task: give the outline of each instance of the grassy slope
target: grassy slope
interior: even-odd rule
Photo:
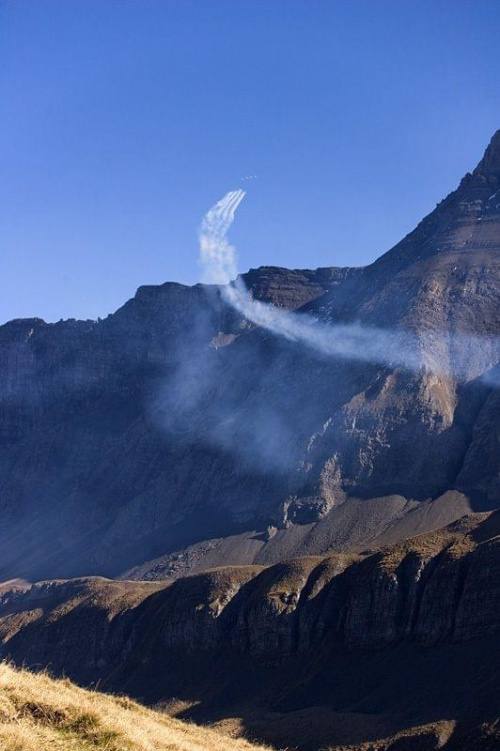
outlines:
[[[243,740],[228,738],[213,730],[182,722],[145,708],[127,698],[111,696],[79,688],[66,679],[55,680],[44,674],[35,674],[1,663],[0,668],[0,750],[5,751],[46,751],[56,749],[71,751],[90,751],[95,748],[110,751],[204,751],[248,751],[262,749]]]

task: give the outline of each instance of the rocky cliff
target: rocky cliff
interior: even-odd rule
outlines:
[[[266,567],[234,567],[218,569],[170,583],[123,582],[92,578],[27,585],[21,583],[5,585],[0,596],[0,630],[4,656],[34,667],[47,666],[80,682],[125,692],[163,706],[182,717],[219,723],[240,722],[246,733],[282,746],[292,742],[304,748],[372,742],[427,726],[423,745],[399,745],[394,748],[437,749],[444,743],[435,723],[447,723],[448,739],[495,720],[499,699],[496,672],[499,630],[499,512],[471,515],[438,532],[420,536],[400,544],[364,554],[304,558]],[[472,748],[451,743],[446,748]],[[372,748],[393,748],[389,743]]]
[[[38,319],[13,321],[0,328],[0,510],[1,579],[16,576],[35,578],[94,574],[119,575],[139,567],[141,577],[169,576],[221,563],[268,563],[295,555],[355,551],[442,526],[468,512],[496,508],[499,498],[498,373],[500,209],[500,135],[498,131],[476,169],[402,242],[367,268],[300,271],[262,267],[243,276],[253,296],[283,309],[309,313],[326,326],[354,322],[413,334],[423,364],[419,369],[325,356],[260,329],[229,308],[216,287],[171,285],[140,287],[134,299],[103,321],[64,321],[49,325]]]

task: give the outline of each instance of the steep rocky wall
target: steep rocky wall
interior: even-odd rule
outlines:
[[[70,676],[83,684],[126,693],[161,706],[176,715],[201,722],[235,723],[250,736],[283,747],[294,742],[303,751],[340,745],[360,749],[376,741],[375,748],[435,751],[451,736],[450,748],[469,751],[471,738],[491,737],[499,704],[496,668],[499,658],[499,512],[468,516],[447,528],[371,554],[304,558],[268,567],[228,567],[181,579],[174,583],[114,581],[98,578],[42,583],[31,586],[18,581],[4,586],[0,594],[0,632],[3,656],[23,664]]]
[[[92,578],[29,585],[17,582],[4,586],[0,596],[0,632],[3,656],[36,668],[49,666],[52,672],[112,691],[125,692],[198,722],[235,721],[250,735],[282,747],[294,739],[303,750],[398,735],[398,749],[414,749],[410,742],[418,727],[425,724],[426,751],[439,748],[443,736],[434,723],[443,723],[449,738],[454,727],[479,739],[478,727],[495,721],[499,701],[496,667],[499,656],[499,513],[468,516],[447,528],[365,556],[342,555],[304,558],[268,567],[228,567],[181,579],[173,583],[123,582]],[[467,742],[457,742],[456,749],[468,749]],[[388,740],[375,748],[393,748]]]
[[[136,582],[115,582],[98,578],[44,583],[5,592],[1,595],[0,628],[5,650],[10,656],[35,664],[51,663],[76,675],[92,666],[106,666],[103,675],[116,669],[115,661],[145,645],[150,652],[210,652],[230,650],[277,664],[319,648],[326,641],[331,649],[358,651],[384,649],[408,642],[427,646],[494,636],[499,630],[500,567],[498,530],[500,519],[497,513],[467,517],[442,531],[419,537],[394,547],[360,557],[339,555],[322,558],[309,557],[267,567],[222,568],[181,579],[171,584]],[[80,662],[80,654],[85,654],[85,669]]]
[[[492,370],[499,357],[500,223],[500,133],[496,135],[477,169],[400,243],[372,265],[361,269],[286,270],[267,267],[251,271],[243,277],[255,296],[280,308],[312,313],[325,327],[348,322],[412,332],[423,367],[412,371],[393,365],[330,357],[257,328],[224,305],[218,288],[169,284],[139,288],[136,296],[104,321],[13,321],[0,328],[0,579],[22,576],[32,579],[97,574],[115,576],[162,555],[181,555],[190,546],[243,533],[259,538],[271,527],[278,529],[283,548],[268,545],[266,563],[295,552],[322,553],[326,550],[351,550],[391,529],[396,504],[390,499],[380,515],[372,502],[363,507],[357,501],[400,498],[401,515],[408,515],[407,534],[416,534],[414,505],[461,499],[445,522],[463,513],[462,501],[476,512],[499,506],[498,382]],[[307,525],[317,525],[305,550],[295,544]],[[252,556],[230,559],[227,545],[224,557],[213,563],[253,562]],[[438,509],[428,517],[443,518]],[[330,533],[334,543],[322,545]]]

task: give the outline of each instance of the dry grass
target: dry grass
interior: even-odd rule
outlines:
[[[79,688],[66,679],[56,681],[45,674],[36,674],[0,663],[0,751],[51,751],[58,749],[71,751],[197,751],[263,751],[263,747],[253,745],[241,739],[230,739],[214,730],[182,722],[148,709],[126,698],[111,696]]]
[[[381,556],[378,566],[383,569],[394,570],[408,554],[417,554],[422,558],[430,558],[444,551],[452,558],[458,558],[474,550],[480,540],[475,536],[482,525],[494,516],[491,512],[471,514],[463,517],[445,527],[418,535],[396,544],[384,547],[380,550]]]

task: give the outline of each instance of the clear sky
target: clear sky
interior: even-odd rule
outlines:
[[[230,235],[238,250],[240,271],[265,264],[305,267],[367,264],[398,241],[476,164],[494,131],[500,127],[500,4],[499,0],[83,0],[3,0],[0,4],[0,320],[37,315],[50,321],[68,317],[102,317],[119,307],[142,284],[198,281],[196,230],[205,211],[228,190],[245,186],[248,192]],[[241,176],[258,174],[257,180],[241,182]]]

